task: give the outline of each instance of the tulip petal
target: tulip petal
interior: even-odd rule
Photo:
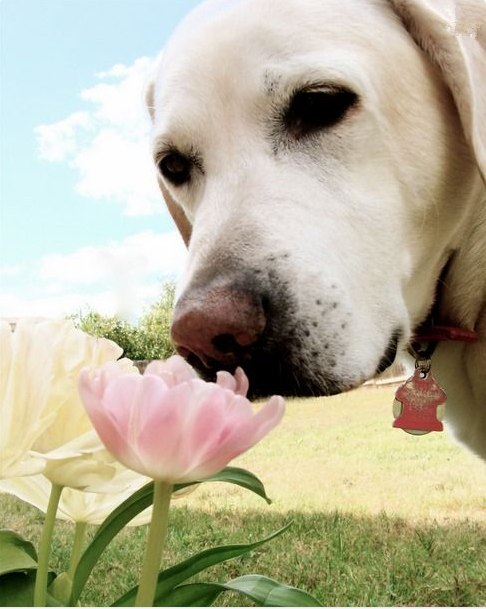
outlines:
[[[225,414],[227,403],[231,398],[226,391],[215,385],[205,384],[204,393],[199,389],[193,397],[192,407],[186,417],[182,436],[183,440],[178,461],[179,468],[179,475],[185,476],[187,472],[192,470],[201,460],[205,460],[207,456],[217,451],[224,437],[228,432],[224,430],[226,425]]]
[[[118,482],[116,490],[114,486],[109,493],[99,493],[85,492],[68,488],[63,489],[56,516],[59,519],[74,522],[85,522],[89,524],[98,525],[121,503],[137,490],[148,482],[149,479],[117,466],[119,473],[113,478],[113,482]],[[44,475],[36,475],[27,477],[9,479],[0,481],[0,491],[9,493],[34,506],[40,510],[46,513],[52,484]],[[129,522],[127,526],[136,526],[148,523],[151,518],[151,506]]]
[[[29,476],[41,473],[45,468],[46,462],[44,458],[38,458],[28,453],[26,458],[18,461],[18,455],[12,456],[8,459],[4,451],[1,458],[2,464],[0,467],[0,480],[19,477],[22,476]],[[3,464],[5,461],[5,467]]]
[[[44,459],[49,460],[64,459],[76,456],[80,456],[84,454],[97,452],[104,449],[104,445],[101,441],[97,433],[92,429],[58,448],[43,454],[36,451],[30,451],[30,454],[37,456],[42,456]]]
[[[190,383],[183,383],[159,395],[158,410],[153,410],[147,418],[138,438],[137,446],[141,458],[145,464],[147,473],[154,479],[172,481],[177,480],[177,473],[186,468],[187,454],[190,453],[187,431],[188,422],[194,409],[191,404],[193,389]]]
[[[55,342],[52,321],[47,328],[51,331],[46,331],[45,324],[35,324],[32,319],[20,319],[13,333],[7,322],[0,322],[0,345],[2,357],[0,395],[1,399],[0,452],[2,456],[0,466],[0,477],[20,475],[23,469],[26,474],[42,470],[42,465],[36,460],[37,467],[29,462],[28,451],[36,440],[54,421],[56,414],[56,409],[50,407],[48,400],[50,389],[50,372],[52,365],[52,349]]]
[[[138,437],[145,424],[145,420],[153,412],[159,412],[160,397],[168,392],[168,387],[164,380],[157,376],[150,374],[146,375],[124,375],[113,380],[108,386],[103,397],[103,407],[116,423],[120,431],[131,444],[135,445]]]
[[[247,397],[248,380],[243,370],[238,367],[234,376],[224,371],[218,373],[216,383],[203,382],[182,358],[176,355],[165,362],[159,361],[150,363],[142,376],[97,371],[90,376],[86,370],[80,374],[79,390],[91,421],[110,453],[126,466],[157,480],[175,483],[192,481],[209,476],[219,471],[231,460],[255,444],[279,422],[283,415],[284,409],[282,398],[275,396],[255,415]]]
[[[121,380],[121,388],[119,396],[114,396],[108,407],[102,402],[106,397],[99,398],[96,389],[92,390],[92,383],[96,383],[97,379],[91,379],[88,373],[85,369],[80,375],[79,382],[79,391],[87,412],[100,438],[110,453],[127,467],[136,471],[143,473],[143,467],[135,452],[133,452],[126,438],[127,424],[117,411],[116,405],[120,404],[126,407],[131,405],[127,398],[131,395],[127,395],[126,388],[134,389],[141,381],[142,376],[129,374],[125,377],[118,377],[113,380],[114,385]],[[106,394],[111,386],[107,385]],[[123,426],[120,430],[120,422]]]
[[[2,356],[0,359],[0,398],[1,402],[3,404],[8,382],[9,374],[12,362],[13,348],[13,335],[10,326],[7,322],[0,320],[0,344],[2,347]]]
[[[101,374],[98,387],[95,381],[84,389],[89,393],[98,392],[98,399],[102,396],[109,380],[114,375],[127,374],[133,370],[133,364],[127,359],[115,361],[122,353],[122,349],[112,341],[93,337],[75,328],[71,320],[38,321],[30,319],[20,319],[13,332],[8,324],[0,321],[0,347],[2,354],[0,365],[0,393],[1,403],[0,450],[1,454],[0,477],[31,475],[44,471],[52,476],[62,476],[62,485],[75,485],[105,481],[112,468],[100,456],[107,453],[92,427],[77,390],[78,375],[83,367],[93,368],[109,361],[108,370]]]
[[[233,375],[226,371],[217,371],[217,377],[216,384],[237,394],[246,397],[249,387],[249,382],[247,377],[242,368],[238,367]]]
[[[235,379],[236,383],[235,393],[246,397],[249,387],[249,381],[244,371],[241,367],[237,367],[234,374]]]
[[[43,475],[53,483],[63,487],[68,486],[75,489],[80,489],[84,490],[91,486],[99,487],[103,483],[111,481],[116,472],[116,468],[112,464],[108,464],[102,457],[98,458],[96,454],[64,459],[59,459],[47,462]]]
[[[150,362],[145,370],[145,374],[153,374],[160,377],[166,382],[168,386],[173,387],[183,382],[198,378],[194,369],[179,355],[174,355],[166,360],[157,360]]]
[[[224,441],[217,452],[205,461],[200,463],[195,469],[187,474],[184,481],[188,481],[192,479],[202,479],[212,475],[222,469],[227,463],[253,446],[259,441],[272,429],[277,426],[284,414],[284,400],[279,396],[273,396],[265,406],[257,413],[252,417],[247,419],[234,427]]]
[[[219,387],[230,390],[230,391],[235,392],[236,386],[236,381],[233,375],[226,371],[222,370],[217,372],[217,378],[216,383]]]

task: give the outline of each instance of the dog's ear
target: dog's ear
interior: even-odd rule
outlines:
[[[189,243],[191,234],[191,225],[184,212],[180,206],[175,202],[165,187],[160,179],[158,181],[159,186],[168,209],[187,247]],[[154,97],[155,83],[154,79],[151,79],[146,86],[145,97],[146,105],[152,121],[155,122],[155,108]]]
[[[390,0],[396,12],[415,41],[441,71],[445,82],[453,96],[467,140],[475,155],[480,172],[486,183],[486,4],[484,0]]]
[[[155,93],[155,80],[152,76],[146,85],[145,94],[145,103],[151,119],[153,123],[155,119],[154,91]]]

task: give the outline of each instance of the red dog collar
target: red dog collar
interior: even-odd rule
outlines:
[[[434,352],[438,342],[451,341],[455,341],[473,343],[479,341],[479,334],[474,331],[462,328],[448,326],[423,324],[416,330],[408,348],[408,352],[417,360],[428,360]]]
[[[447,326],[435,325],[430,326],[422,326],[417,329],[411,342],[435,342],[450,341],[448,340],[472,343],[479,341],[479,335],[477,332],[467,329]]]

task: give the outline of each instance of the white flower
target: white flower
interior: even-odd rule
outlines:
[[[120,464],[116,463],[116,473],[109,485],[105,485],[106,492],[88,492],[77,490],[67,487],[63,489],[56,516],[59,519],[76,523],[83,523],[98,525],[119,505],[135,492],[152,480],[151,479],[126,469]],[[9,493],[34,506],[45,513],[48,505],[52,484],[43,474],[0,480],[0,492]],[[139,514],[129,522],[127,526],[137,526],[146,524],[151,521],[152,505]],[[195,491],[199,485],[193,485],[173,493],[172,498],[177,499]]]
[[[79,523],[98,525],[107,517],[110,512],[137,490],[147,483],[149,479],[117,465],[117,473],[113,479],[113,483],[118,487],[114,492],[100,493],[86,492],[69,488],[64,488],[59,503],[57,514],[58,519]],[[46,512],[52,484],[43,474],[16,478],[11,478],[0,481],[0,490],[12,494],[43,511]],[[151,507],[149,507],[129,522],[129,526],[135,526],[148,523],[151,518]]]
[[[37,438],[53,423],[56,413],[49,405],[50,375],[51,363],[46,355],[54,351],[55,335],[43,324],[35,324],[27,320],[21,320],[13,334],[8,323],[0,321],[0,343],[2,356],[0,362],[0,403],[1,411],[0,444],[1,459],[0,464],[0,478],[38,473],[44,469],[44,459],[34,458],[28,452]]]
[[[83,407],[78,394],[77,383],[80,370],[85,367],[92,368],[111,361],[113,365],[125,372],[136,371],[128,359],[117,361],[123,350],[113,342],[102,338],[94,338],[75,328],[71,321],[64,320],[41,322],[23,319],[18,322],[15,332],[11,331],[8,324],[0,321],[0,343],[2,354],[0,373],[1,418],[0,443],[1,455],[0,478],[18,477],[42,472],[54,483],[75,488],[96,487],[111,480],[116,472],[116,465],[99,440]]]

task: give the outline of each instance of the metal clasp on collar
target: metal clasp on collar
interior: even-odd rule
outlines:
[[[415,369],[421,371],[419,372],[421,379],[425,379],[429,373],[431,368],[431,359],[416,359],[415,362]]]
[[[408,353],[415,359],[417,369],[417,362],[424,361],[430,361],[431,357],[433,354],[437,346],[437,342],[423,342],[415,341],[410,343],[407,349]],[[429,367],[430,370],[430,364]]]

